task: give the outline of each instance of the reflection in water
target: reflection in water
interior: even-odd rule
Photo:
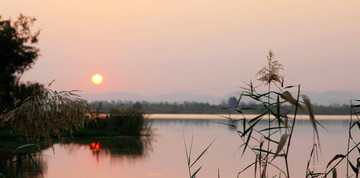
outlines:
[[[103,138],[75,139],[69,140],[65,143],[62,144],[70,153],[79,149],[79,147],[86,146],[88,147],[90,144],[90,148],[93,152],[97,152],[101,155],[109,155],[112,157],[123,157],[132,159],[141,158],[147,156],[152,151],[152,147],[151,143],[153,140],[153,136],[142,136],[138,137],[113,137]]]
[[[54,152],[56,157],[57,148],[63,147],[69,156],[78,151],[83,147],[89,148],[98,163],[101,157],[111,157],[111,159],[125,159],[128,161],[136,161],[147,156],[152,152],[152,146],[153,136],[144,136],[142,137],[117,137],[101,138],[75,139],[67,140],[63,143],[54,144]],[[10,149],[1,149],[0,160],[1,167],[0,173],[6,173],[12,176],[22,176],[32,178],[42,177],[46,177],[47,171],[47,163],[46,161],[47,157],[43,155],[44,149],[43,149],[34,156],[33,157],[37,165],[35,165],[32,161],[26,154],[22,153],[16,153]],[[7,153],[4,153],[4,150],[7,150]],[[53,148],[47,148],[48,150]]]
[[[31,178],[42,177],[42,173],[47,170],[47,164],[40,152],[36,155],[32,153],[32,157],[36,163],[36,166],[26,153],[16,153],[16,152],[9,149],[3,148],[1,150],[2,152],[0,158],[1,169],[0,172],[9,177],[13,177],[14,176],[18,177],[22,176]]]
[[[162,126],[172,125],[185,126],[195,126],[206,127],[210,125],[210,124],[223,122],[225,120],[221,119],[152,119],[153,124],[159,125]]]
[[[36,158],[42,170],[45,178],[79,177],[80,173],[83,177],[130,177],[134,178],[157,177],[164,177],[181,178],[187,176],[186,164],[184,164],[185,156],[182,136],[184,131],[186,136],[195,135],[194,146],[194,153],[201,153],[203,145],[207,145],[214,137],[218,138],[207,155],[206,155],[201,163],[204,167],[201,173],[201,177],[210,177],[214,175],[219,168],[221,172],[221,177],[236,177],[237,173],[245,167],[248,163],[253,161],[252,154],[246,154],[240,158],[240,154],[234,154],[238,148],[242,143],[233,128],[226,125],[229,124],[229,120],[223,119],[207,119],[203,120],[197,119],[154,119],[153,127],[157,129],[156,134],[156,141],[151,137],[120,137],[104,138],[72,139],[62,143],[54,144],[55,152],[50,148],[42,151],[41,156]],[[309,120],[297,120],[292,148],[292,153],[289,157],[290,169],[295,178],[302,177],[306,169],[306,165],[312,146],[312,137],[313,139],[312,127]],[[323,155],[324,159],[316,166],[320,166],[319,170],[323,170],[331,157],[346,150],[347,130],[349,124],[349,120],[330,120],[326,121],[319,120],[329,131],[319,128],[321,143],[324,149]],[[11,169],[14,175],[25,175],[28,177],[42,177],[40,173],[36,173],[33,164],[29,161],[24,160],[18,165],[9,165],[9,163],[18,158],[11,152],[12,156],[7,156],[7,153],[0,155],[2,164]],[[254,173],[251,171],[247,171],[244,177],[250,177]],[[267,120],[259,122],[259,126],[267,125]],[[236,126],[242,130],[242,123],[238,122]],[[26,172],[21,172],[23,168]],[[20,157],[24,158],[25,154]]]
[[[99,152],[100,150],[100,142],[94,143],[96,142],[92,142],[90,145],[90,149],[94,152]]]

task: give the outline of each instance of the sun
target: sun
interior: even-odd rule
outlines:
[[[103,80],[103,78],[100,74],[96,74],[92,76],[92,82],[95,84],[101,84]]]

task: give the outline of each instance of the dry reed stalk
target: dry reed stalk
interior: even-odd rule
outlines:
[[[21,136],[25,137],[26,140],[31,141],[39,142],[42,137],[47,141],[51,141],[51,133],[54,133],[58,138],[62,138],[62,132],[64,131],[68,132],[72,135],[74,129],[84,128],[85,119],[93,116],[93,109],[76,94],[75,95],[76,90],[56,92],[46,88],[44,92],[35,96],[29,97],[22,102],[21,105],[2,116],[1,125],[8,124]]]

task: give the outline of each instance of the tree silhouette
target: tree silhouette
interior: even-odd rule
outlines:
[[[19,84],[20,77],[25,71],[31,68],[38,56],[39,49],[33,45],[37,43],[40,30],[33,33],[31,31],[32,26],[36,19],[32,17],[28,17],[21,14],[13,23],[11,19],[4,20],[0,15],[0,113],[1,113],[12,107],[14,102],[19,99],[25,98],[24,93],[21,93],[21,91],[26,91],[26,93],[30,93],[31,88],[35,88],[42,87],[42,85],[35,83]]]

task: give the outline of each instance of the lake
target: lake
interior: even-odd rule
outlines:
[[[31,177],[40,177],[51,178],[78,177],[97,178],[101,177],[140,178],[152,177],[167,178],[180,178],[189,177],[183,137],[184,133],[188,148],[193,135],[192,161],[215,139],[214,143],[199,161],[193,167],[190,171],[195,172],[198,167],[203,166],[198,174],[197,178],[217,177],[219,169],[221,177],[227,178],[236,177],[238,172],[254,161],[254,156],[251,151],[246,151],[243,157],[238,148],[243,142],[233,129],[224,124],[227,120],[215,115],[149,115],[153,122],[153,136],[135,137],[96,138],[86,139],[72,139],[64,143],[56,143],[53,147],[42,150],[35,158],[43,173],[38,172],[30,160],[24,159],[9,169],[20,175]],[[328,162],[337,154],[346,152],[349,121],[349,116],[318,116],[319,121],[328,129],[326,130],[319,128],[322,151],[319,155],[319,162],[310,166],[318,170],[323,170]],[[312,127],[306,116],[299,116],[292,141],[289,156],[289,164],[292,177],[305,177],[307,163],[312,147],[313,134]],[[254,170],[253,167],[243,173],[240,177],[253,177]],[[345,176],[343,163],[337,173],[341,178]],[[279,157],[274,160],[274,164],[283,165],[283,159]],[[22,155],[17,155],[8,160],[20,159]],[[275,175],[279,171],[272,171],[270,175]],[[7,156],[1,155],[2,160]],[[260,124],[267,124],[267,122],[260,122]]]

